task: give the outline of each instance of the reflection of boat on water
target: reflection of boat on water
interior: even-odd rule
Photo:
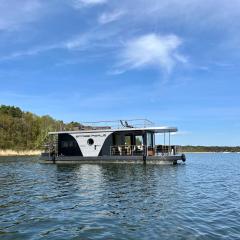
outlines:
[[[136,119],[134,120],[124,120],[86,123],[74,131],[68,131],[50,132],[49,135],[51,141],[47,146],[44,153],[41,154],[40,161],[46,163],[128,163],[142,163],[167,164],[177,164],[179,160],[184,162],[186,160],[185,155],[181,153],[179,146],[171,145],[171,133],[177,132],[177,128],[173,127],[164,127],[156,126],[148,120]],[[163,137],[163,144],[155,144],[155,135],[160,133]]]

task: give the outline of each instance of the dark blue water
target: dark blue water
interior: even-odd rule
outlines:
[[[0,239],[150,239],[240,239],[240,154],[188,154],[186,164],[175,166],[154,166],[113,164],[97,165],[80,165],[62,166],[38,164],[36,158],[0,158]]]

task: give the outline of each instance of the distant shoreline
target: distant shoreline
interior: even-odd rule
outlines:
[[[41,154],[41,150],[26,150],[22,151],[10,150],[0,150],[0,156],[36,156]]]
[[[189,151],[184,151],[182,152],[187,154],[188,153],[200,153],[198,154],[205,153],[226,153],[224,154],[233,153],[240,153],[240,152],[234,151],[236,152],[227,152],[221,151],[215,152],[217,151],[213,152],[215,151],[203,151],[205,152],[195,151],[196,152],[192,151],[187,152]]]

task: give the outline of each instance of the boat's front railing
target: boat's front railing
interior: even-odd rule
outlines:
[[[154,155],[157,156],[166,156],[177,155],[182,153],[182,149],[181,146],[177,145],[156,145],[153,149]]]
[[[177,155],[181,153],[182,152],[181,147],[182,146],[172,145],[157,145],[153,147],[144,145],[117,145],[113,146],[110,146],[110,155],[113,156],[168,156]]]

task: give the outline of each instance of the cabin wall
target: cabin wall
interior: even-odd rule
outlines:
[[[112,134],[108,136],[103,145],[99,155],[102,156],[109,156],[110,154],[110,147],[113,146],[113,134]]]
[[[151,144],[147,143],[147,131],[129,131],[115,132],[94,132],[86,133],[88,132],[83,133],[59,134],[59,143],[58,147],[60,155],[73,156],[83,156],[87,157],[106,156],[110,155],[110,147],[115,145],[116,146],[125,145],[125,136],[131,136],[131,142],[127,144],[136,145],[136,141],[135,136],[142,136],[144,145],[152,146],[153,141],[153,137],[151,131],[150,134]]]
[[[113,144],[111,145],[118,145],[118,146],[120,145],[124,145],[125,143],[125,135],[127,135],[127,133],[125,132],[117,132],[113,134]]]
[[[82,153],[79,147],[77,142],[71,135],[67,134],[59,134],[58,137],[58,155],[69,156],[82,156]]]
[[[93,133],[77,133],[71,134],[76,140],[83,155],[84,156],[88,157],[93,156],[99,156],[101,150],[104,143],[108,137],[108,136],[112,134],[112,132],[95,132]]]

